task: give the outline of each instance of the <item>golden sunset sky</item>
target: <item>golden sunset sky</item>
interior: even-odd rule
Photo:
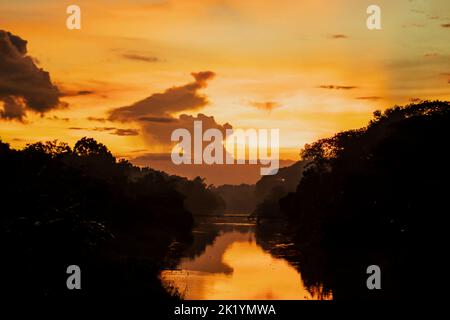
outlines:
[[[182,87],[193,83],[200,84],[197,93],[209,102],[201,106],[169,110],[170,116],[206,114],[221,125],[228,123],[235,128],[280,128],[281,159],[297,159],[303,145],[343,130],[365,126],[375,110],[422,99],[450,100],[450,1],[446,0],[338,0],[131,0],[127,1],[111,0],[30,0],[12,1],[0,0],[0,28],[28,41],[28,53],[39,67],[49,72],[52,81],[65,94],[61,99],[68,106],[51,110],[42,115],[28,111],[24,121],[0,119],[0,138],[17,148],[31,142],[57,139],[71,143],[84,136],[91,136],[107,145],[115,155],[132,158],[143,153],[167,153],[167,146],[147,135],[142,124],[131,120],[121,121],[106,120],[111,110],[130,105],[173,87]],[[381,7],[382,30],[371,31],[366,28],[367,7],[374,3]],[[66,25],[66,7],[75,3],[81,7],[81,30],[67,30]],[[204,82],[195,82],[191,72],[212,71],[215,75]]]

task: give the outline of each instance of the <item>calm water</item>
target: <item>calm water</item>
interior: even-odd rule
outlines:
[[[208,219],[199,224],[194,231],[195,239],[192,247],[188,249],[176,269],[163,271],[161,275],[163,282],[176,288],[185,299],[204,299],[209,300],[220,299],[285,299],[294,300],[317,299],[317,295],[312,295],[304,286],[300,272],[283,259],[274,257],[257,244],[255,237],[255,225],[245,218],[229,215],[222,218]]]

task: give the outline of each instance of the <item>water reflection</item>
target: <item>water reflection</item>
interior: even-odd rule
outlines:
[[[300,273],[284,259],[276,258],[266,251],[255,241],[255,225],[237,219],[229,219],[229,221],[206,221],[197,226],[196,233],[197,238],[212,238],[207,233],[215,233],[215,237],[200,252],[199,248],[191,248],[175,270],[166,270],[160,275],[164,282],[177,288],[185,299],[204,299],[208,300],[215,299],[287,299],[292,300],[317,299],[319,295],[311,294],[304,286]],[[199,246],[201,242],[197,241],[195,245]]]

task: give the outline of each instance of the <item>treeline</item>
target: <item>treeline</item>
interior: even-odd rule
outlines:
[[[170,293],[163,288],[158,278],[158,273],[174,241],[184,243],[191,241],[192,213],[217,210],[221,205],[221,201],[204,183],[202,179],[189,180],[146,168],[135,167],[125,160],[118,161],[104,145],[90,138],[82,138],[72,148],[65,143],[51,142],[30,144],[22,150],[15,150],[0,140],[0,213],[1,227],[0,231],[2,255],[1,272],[3,276],[1,291],[12,296],[50,296],[71,295],[106,296],[143,295],[157,299],[170,298]],[[80,266],[82,273],[82,290],[68,291],[66,285],[66,267],[74,264]]]
[[[301,254],[300,267],[304,281],[312,289],[321,287],[332,292],[335,299],[413,299],[438,293],[446,273],[443,268],[445,255],[443,237],[446,232],[446,217],[450,211],[448,198],[449,166],[447,151],[450,135],[450,102],[427,101],[421,103],[375,112],[373,120],[365,128],[341,132],[330,138],[322,139],[306,147],[302,152],[302,159],[310,162],[295,192],[288,194],[279,201],[281,209],[287,217],[298,249]],[[366,280],[369,276],[366,272],[368,265],[378,265],[381,269],[381,290],[368,290]]]
[[[280,216],[279,200],[291,192],[295,191],[298,184],[302,177],[302,173],[308,165],[308,161],[301,160],[287,167],[280,168],[276,175],[272,175],[264,176],[256,183],[254,192],[257,199],[258,199],[254,214],[258,215],[261,219],[268,218],[276,218]]]
[[[279,200],[290,192],[294,192],[302,176],[302,173],[308,163],[307,161],[298,161],[289,166],[280,168],[277,174],[273,175],[262,176],[254,185],[245,184],[235,185],[223,185],[216,187],[211,187],[210,190],[215,192],[224,202],[224,211],[228,213],[250,213],[253,215],[257,215],[261,218],[276,218],[280,216],[279,204]]]

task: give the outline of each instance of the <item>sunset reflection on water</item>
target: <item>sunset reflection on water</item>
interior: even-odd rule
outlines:
[[[321,298],[332,298],[313,294],[305,288],[301,275],[298,270],[289,264],[286,260],[274,257],[257,244],[252,227],[241,227],[236,230],[220,232],[211,245],[207,245],[203,253],[193,258],[183,258],[176,270],[166,270],[161,275],[164,283],[175,287],[180,293],[184,299],[191,300],[267,300],[315,300]]]

